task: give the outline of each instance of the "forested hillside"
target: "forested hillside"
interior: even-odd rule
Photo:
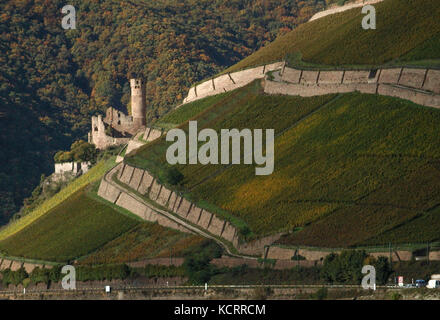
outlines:
[[[314,13],[324,8],[329,0],[238,0],[226,1],[192,0],[180,1],[162,0],[158,1],[74,0],[69,2],[77,11],[77,30],[65,30],[61,29],[62,7],[67,3],[57,0],[12,0],[0,2],[0,142],[2,147],[0,173],[0,224],[4,223],[20,206],[22,201],[39,182],[41,173],[51,174],[54,154],[58,149],[66,149],[77,137],[85,138],[91,115],[109,106],[124,107],[129,103],[129,87],[127,79],[132,76],[142,77],[147,80],[148,119],[152,120],[163,114],[180,101],[190,84],[217,73],[247,56],[260,47],[305,21]]]

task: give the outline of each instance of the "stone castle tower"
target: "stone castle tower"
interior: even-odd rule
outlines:
[[[145,86],[144,82],[140,79],[130,79],[131,95],[131,108],[133,120],[133,125],[136,127],[141,127],[146,125],[146,111],[145,90]]]
[[[131,95],[131,105],[132,115],[130,116],[110,106],[106,111],[105,119],[100,115],[92,117],[92,130],[88,135],[88,142],[95,144],[98,149],[104,149],[110,146],[118,145],[126,143],[136,134],[141,130],[145,130],[146,124],[146,112],[145,83],[140,79],[130,79]]]

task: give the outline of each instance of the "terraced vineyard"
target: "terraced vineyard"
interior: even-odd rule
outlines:
[[[93,253],[79,261],[83,264],[94,264],[121,263],[134,261],[151,258],[158,258],[181,257],[187,249],[196,246],[206,240],[201,237],[180,232],[151,223],[141,223],[132,229],[106,244]]]
[[[291,233],[279,241],[284,244],[295,244],[336,247],[370,243],[382,243],[391,239],[402,242],[435,240],[440,237],[432,225],[423,226],[423,221],[431,221],[438,228],[438,212],[430,210],[440,203],[440,147],[437,127],[440,120],[440,111],[393,98],[355,93],[337,96],[333,95],[309,98],[285,96],[268,96],[261,93],[258,81],[223,97],[208,106],[197,116],[199,131],[202,127],[219,128],[274,128],[277,136],[275,143],[275,171],[270,176],[255,176],[254,166],[244,165],[176,165],[184,177],[182,189],[187,197],[223,216],[229,214],[243,222],[254,236],[262,236],[282,231]],[[165,154],[168,143],[163,138],[138,150],[127,162],[147,168],[155,175],[167,169]],[[411,228],[411,236],[399,238],[402,228]],[[186,113],[185,108],[193,109],[193,104],[181,106],[176,112]],[[187,122],[180,127],[187,130]],[[418,228],[410,227],[417,222]]]
[[[104,160],[98,163],[85,174],[74,180],[65,188],[43,203],[33,211],[27,215],[7,225],[0,230],[0,241],[22,230],[34,222],[67,199],[76,192],[89,184],[100,180],[104,173],[110,169],[115,164],[115,156],[107,160]]]
[[[87,196],[85,189],[81,189],[29,226],[0,242],[0,250],[8,255],[19,256],[49,261],[64,262],[85,255],[139,224],[140,222],[116,211],[110,207]]]
[[[361,26],[362,16],[360,8],[350,10],[318,19],[301,25],[294,30],[278,38],[274,41],[225,71],[230,72],[280,60],[286,59],[290,66],[320,67],[322,69],[326,67],[334,68],[367,66],[392,65],[409,65],[440,66],[440,7],[437,0],[387,0],[374,5],[377,13],[377,28],[373,30],[363,30]]]
[[[179,232],[156,224],[143,221],[128,211],[110,204],[96,195],[94,186],[83,187],[31,224],[0,242],[0,250],[3,254],[53,262],[63,262],[80,258],[81,263],[120,263],[148,258],[169,257],[171,251],[174,256],[182,255],[184,251],[201,243],[204,239],[200,237]]]

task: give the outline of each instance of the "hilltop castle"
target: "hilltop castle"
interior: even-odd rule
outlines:
[[[106,115],[104,120],[101,115],[92,117],[92,129],[88,136],[88,142],[94,144],[99,149],[104,149],[110,146],[118,145],[126,143],[138,132],[146,127],[146,112],[145,89],[145,83],[140,79],[130,79],[131,95],[131,116],[127,115],[122,112],[111,107],[106,110]]]

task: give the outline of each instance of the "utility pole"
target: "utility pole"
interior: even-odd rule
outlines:
[[[390,265],[392,269],[392,253],[391,246],[391,242],[389,242],[389,253]]]
[[[427,257],[428,265],[430,261],[429,257],[430,253],[430,243],[428,240],[427,247]]]

